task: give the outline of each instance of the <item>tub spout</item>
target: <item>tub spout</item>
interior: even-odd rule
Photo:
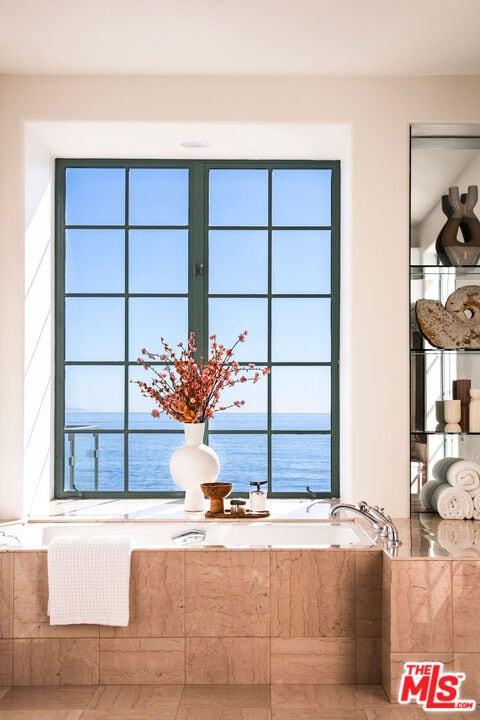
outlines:
[[[379,523],[379,518],[372,513],[369,512],[369,506],[361,500],[360,502],[355,505],[341,502],[333,505],[330,511],[330,516],[331,518],[335,517],[340,510],[344,509],[357,514],[363,517],[369,521],[372,531],[378,534],[383,534],[385,526],[383,523]]]
[[[386,514],[384,508],[379,508],[378,505],[373,507],[368,505],[365,501],[361,501],[362,506],[365,506],[370,514],[377,517],[380,521],[384,523],[387,529],[387,535],[388,545],[392,547],[397,547],[402,544],[399,538],[398,530],[393,521],[390,515]]]
[[[348,510],[356,513],[365,518],[369,521],[372,531],[382,537],[385,537],[389,546],[394,547],[398,547],[401,543],[396,526],[390,516],[384,513],[384,508],[374,507],[370,506],[366,501],[362,500],[355,505],[344,503],[337,503],[331,508],[330,517],[335,517],[338,511],[342,509]]]

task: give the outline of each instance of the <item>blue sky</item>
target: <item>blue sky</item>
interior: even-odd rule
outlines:
[[[66,293],[125,293],[125,231],[119,227],[125,223],[125,170],[121,168],[72,168],[67,171],[66,224],[116,227],[78,228],[66,230]],[[210,170],[209,225],[235,227],[231,229],[217,228],[209,232],[209,288],[211,293],[266,293],[268,289],[268,232],[261,227],[268,224],[268,172],[263,169]],[[129,181],[129,225],[173,225],[164,229],[139,228],[129,230],[129,293],[188,293],[188,229],[177,226],[188,225],[188,169],[131,169]],[[272,175],[272,222],[283,229],[272,230],[273,293],[330,293],[330,232],[307,227],[330,225],[330,170],[277,169]],[[66,300],[66,359],[74,361],[120,361],[124,359],[125,298],[121,297],[101,298],[73,297]],[[278,361],[329,361],[330,323],[330,300],[315,298],[273,298],[272,303],[272,359]],[[186,339],[188,333],[186,297],[153,298],[137,297],[128,301],[130,335],[128,339],[129,359],[134,361],[143,346],[159,351],[162,334],[173,344]],[[240,360],[262,362],[267,360],[266,334],[268,305],[266,298],[211,298],[209,302],[210,330],[228,345],[246,327],[250,335],[235,357]],[[329,412],[329,368],[281,368],[272,371],[272,400],[274,412]],[[66,407],[111,412],[123,410],[123,369],[112,367],[69,367],[66,376]],[[251,388],[235,388],[235,399],[247,399],[246,412],[264,412],[266,400],[266,381]],[[129,394],[131,412],[147,412],[151,409],[134,386]],[[133,368],[134,377],[144,377],[142,368]]]

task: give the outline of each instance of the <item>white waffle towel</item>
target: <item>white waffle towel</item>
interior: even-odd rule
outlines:
[[[451,486],[456,487],[468,492],[477,490],[480,486],[480,464],[466,460],[460,460],[453,463],[446,469],[445,476],[446,480]]]
[[[48,549],[49,610],[50,625],[81,624],[93,624],[117,626],[127,626],[129,618],[129,589],[131,538],[127,536],[59,536],[53,540]]]
[[[467,492],[457,487],[453,487],[448,484],[441,484],[434,492],[431,499],[431,503],[434,510],[437,511],[442,518],[451,520],[456,519],[472,519],[474,512],[473,500]]]

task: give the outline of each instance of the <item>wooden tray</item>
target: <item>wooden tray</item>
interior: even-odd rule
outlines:
[[[266,518],[270,515],[269,511],[254,512],[247,510],[246,514],[233,514],[227,509],[224,513],[212,513],[209,511],[205,511],[205,517],[214,519],[247,520]]]

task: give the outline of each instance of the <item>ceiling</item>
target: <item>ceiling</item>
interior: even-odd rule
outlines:
[[[480,0],[462,0],[454,6],[450,0],[52,0],[0,0],[0,73],[55,74],[170,75],[389,75],[480,74],[479,30],[480,26]]]

